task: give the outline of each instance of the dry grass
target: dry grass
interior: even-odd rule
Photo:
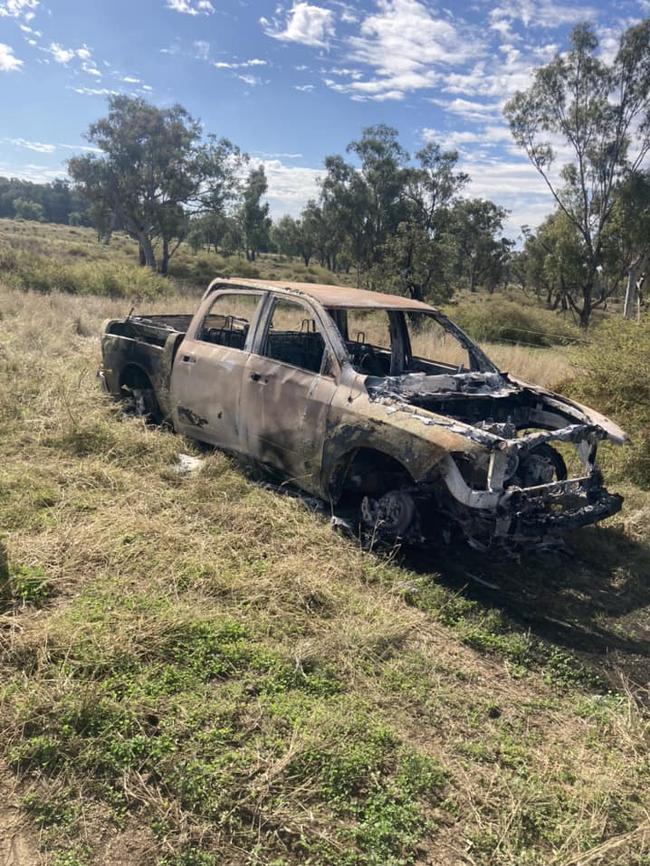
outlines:
[[[124,313],[124,303],[102,299],[1,291],[0,418],[4,432],[0,470],[0,528],[3,533],[5,611],[0,620],[2,744],[46,861],[68,866],[116,863],[198,866],[306,863],[334,866],[423,863],[495,866],[600,863],[640,866],[648,863],[648,717],[631,693],[603,693],[566,652],[539,656],[537,642],[502,616],[438,584],[435,575],[417,576],[333,535],[325,520],[302,503],[253,484],[222,454],[206,455],[200,473],[184,477],[176,471],[176,453],[193,447],[170,434],[121,417],[96,388],[100,320]],[[177,298],[149,308],[181,312],[188,305]]]
[[[250,263],[241,255],[226,256],[212,252],[193,253],[184,243],[171,260],[169,278],[163,278],[139,267],[137,263],[137,245],[124,234],[115,233],[109,246],[99,242],[93,229],[0,219],[0,277],[7,285],[38,291],[60,290],[78,294],[100,294],[114,297],[149,298],[171,291],[195,293],[205,288],[216,275],[321,283],[352,284],[350,275],[334,274],[314,263],[307,267],[299,260],[273,254],[261,254],[255,263]]]

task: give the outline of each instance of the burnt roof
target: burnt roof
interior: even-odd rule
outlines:
[[[266,288],[272,290],[287,290],[311,297],[327,308],[371,308],[413,310],[432,312],[435,308],[428,304],[391,294],[334,285],[230,277],[232,278],[216,278],[210,288],[222,285],[257,288]]]

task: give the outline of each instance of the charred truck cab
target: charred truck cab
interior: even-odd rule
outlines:
[[[105,323],[102,341],[103,364],[100,375],[109,394],[127,399],[133,410],[157,420],[167,419],[178,432],[256,461],[287,477],[297,486],[330,502],[357,506],[361,523],[388,536],[415,539],[428,532],[456,526],[474,547],[543,544],[568,529],[592,524],[621,510],[622,498],[606,491],[596,460],[598,443],[604,439],[622,445],[626,436],[617,425],[594,411],[544,389],[517,380],[497,368],[478,346],[443,314],[426,304],[386,294],[341,287],[218,278],[211,284],[194,316],[134,316]]]

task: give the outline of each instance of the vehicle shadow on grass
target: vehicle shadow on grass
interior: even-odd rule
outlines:
[[[430,543],[425,547],[405,547],[398,550],[394,561],[422,576],[430,575],[437,582],[486,608],[503,611],[513,628],[530,633],[547,644],[571,652],[617,687],[621,686],[621,676],[635,684],[646,687],[650,681],[650,544],[633,540],[618,526],[597,526],[574,531],[566,536],[556,549],[523,551],[516,557],[497,552],[478,552],[461,540],[454,544]],[[238,459],[238,466],[251,481],[269,487],[278,494],[298,498],[313,512],[329,515],[327,506],[257,467]],[[342,513],[344,526],[350,531],[355,523],[349,513]]]
[[[440,545],[425,550],[404,550],[401,564],[422,575],[430,574],[444,585],[483,605],[503,611],[515,627],[528,631],[545,642],[573,652],[582,660],[612,680],[621,675],[637,684],[646,686],[650,680],[650,545],[629,539],[618,527],[594,527],[580,530],[567,537],[565,545],[555,551],[528,552],[515,559],[502,555],[478,552],[468,547]]]

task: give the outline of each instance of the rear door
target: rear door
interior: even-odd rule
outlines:
[[[308,302],[282,296],[270,296],[267,312],[258,330],[254,351],[249,355],[242,384],[241,421],[247,452],[257,460],[281,470],[300,486],[312,492],[319,493],[322,457],[329,408],[337,389],[336,374],[338,367],[334,353],[315,310]]]
[[[241,452],[243,444],[239,420],[242,381],[264,292],[251,290],[234,290],[229,288],[218,290],[204,302],[178,351],[172,373],[171,389],[175,428],[188,436],[234,452]]]

